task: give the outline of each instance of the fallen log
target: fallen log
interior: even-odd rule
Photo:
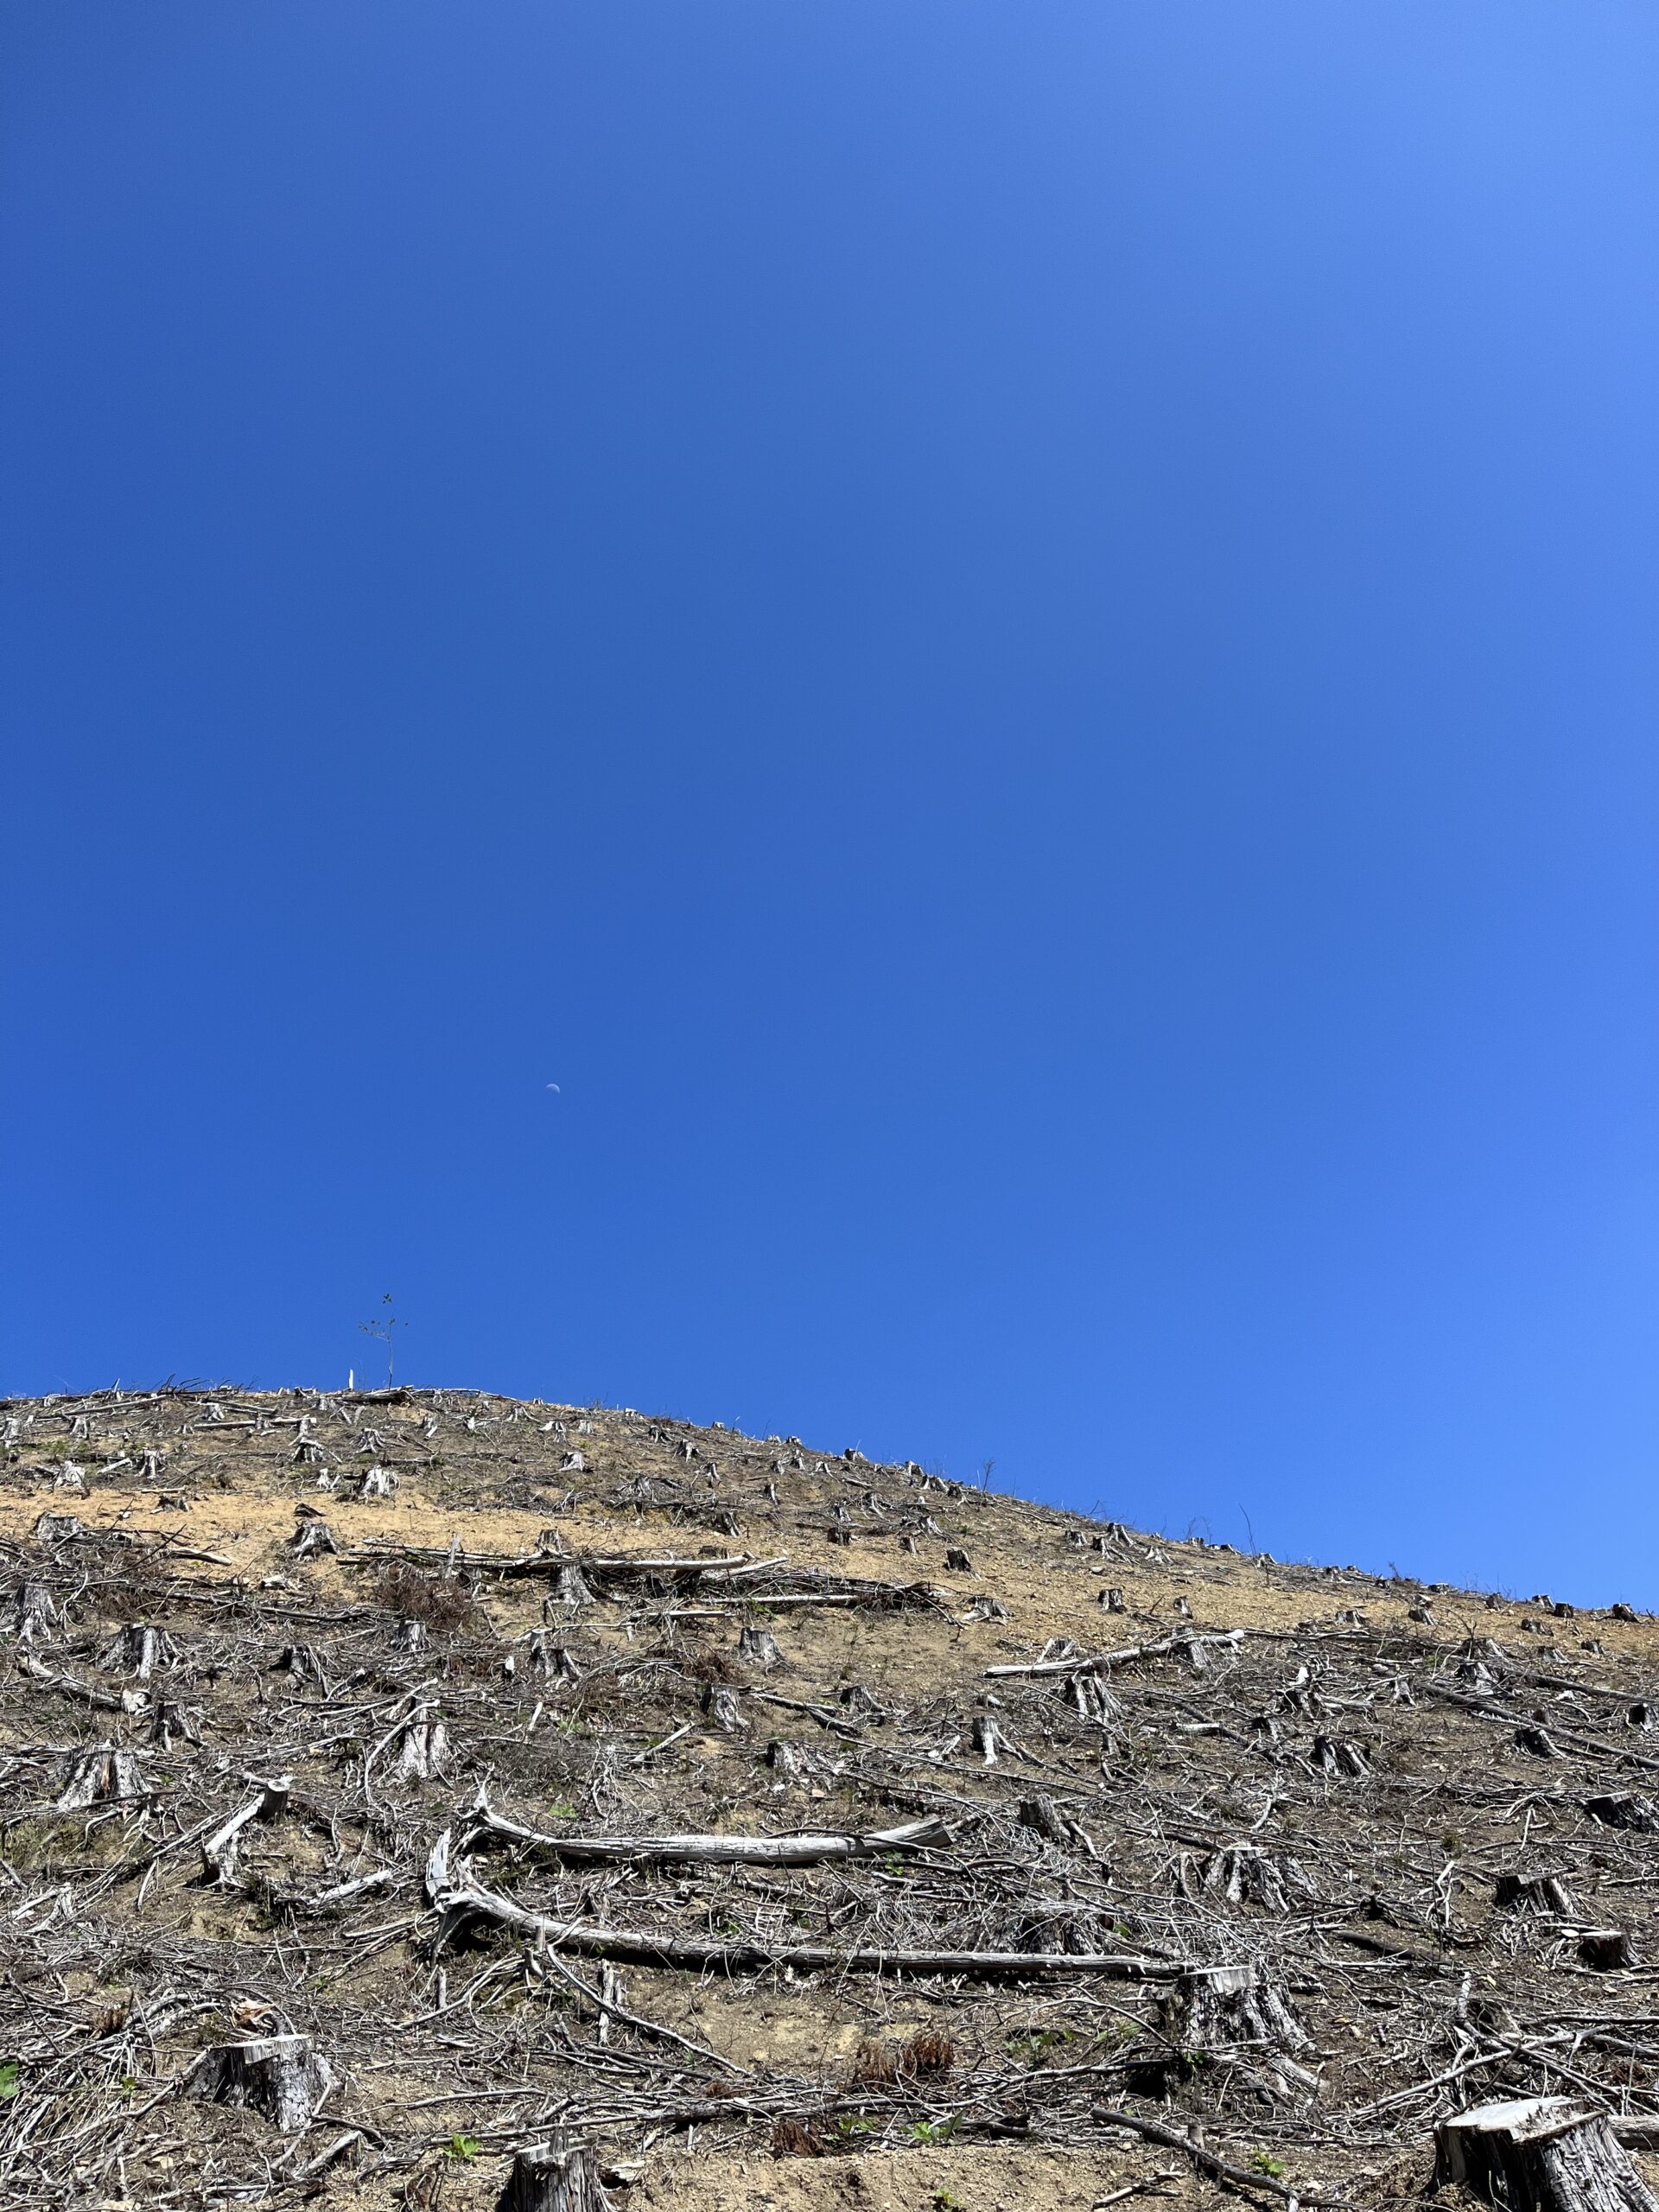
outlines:
[[[983,1670],[985,1678],[1041,1677],[1102,1670],[1145,1659],[1168,1656],[1185,1650],[1219,1647],[1236,1648],[1246,1631],[1236,1629],[1211,1634],[1173,1634],[1165,1638],[1090,1655],[1082,1654],[1069,1658],[994,1666]]]
[[[526,1910],[504,1896],[468,1881],[439,1886],[434,1897],[442,1919],[430,1946],[435,1956],[453,1933],[479,1920],[576,1955],[674,1969],[751,1973],[775,1970],[949,1976],[988,1979],[1094,1974],[1104,1979],[1172,1981],[1184,1971],[1179,1963],[1130,1955],[859,1948],[804,1945],[765,1946],[760,1943],[600,1927],[584,1923],[563,1922]]]
[[[1248,2190],[1268,2191],[1292,2204],[1319,2208],[1319,2212],[1353,2212],[1344,2201],[1299,2190],[1258,2171],[1237,2166],[1211,2151],[1191,2134],[1130,2112],[1110,2107],[1095,2107],[1093,2116],[1097,2122],[1126,2129],[1162,2146],[1180,2151],[1206,2174]]]
[[[539,1833],[493,1812],[486,1803],[480,1803],[461,1844],[464,1850],[486,1841],[529,1849],[573,1863],[662,1865],[683,1863],[804,1866],[954,1845],[954,1834],[943,1821],[932,1816],[888,1829],[861,1834],[806,1833],[753,1836],[691,1834],[650,1837],[564,1837]]]

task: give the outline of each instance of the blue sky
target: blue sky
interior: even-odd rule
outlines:
[[[662,1409],[934,1461],[1036,1495],[1241,1543],[1594,1599],[1657,1603],[1655,913],[1659,295],[1659,18],[1637,5],[1061,0],[282,0],[11,1],[0,15],[0,366],[4,987],[0,1389],[33,1392],[168,1375],[337,1382],[373,1352],[355,1325],[393,1292],[410,1378]]]

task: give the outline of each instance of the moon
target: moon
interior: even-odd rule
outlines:
[[[561,1087],[557,1083],[549,1083],[545,1087],[549,1091],[560,1092]]]

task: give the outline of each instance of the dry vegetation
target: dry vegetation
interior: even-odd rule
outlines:
[[[613,2202],[726,2211],[1000,2212],[1164,2195],[1373,2205],[1432,2192],[1435,2121],[1495,2098],[1563,2093],[1608,2115],[1637,2158],[1620,2204],[1643,2207],[1642,2146],[1656,2141],[1659,1713],[1655,1625],[1144,1537],[860,1459],[637,1415],[436,1393],[164,1391],[9,1405],[0,1492],[0,2202],[8,2206],[493,2206],[525,2145],[588,2147]],[[585,2170],[524,2170],[515,2202],[593,2203]]]

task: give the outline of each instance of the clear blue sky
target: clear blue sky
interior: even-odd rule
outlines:
[[[1659,16],[1633,1],[1309,0],[10,0],[0,12],[0,444],[3,444],[3,1208],[0,1389],[33,1392],[166,1376],[339,1382],[373,1357],[355,1325],[394,1292],[410,1379],[627,1404],[930,1459],[1041,1496],[1287,1553],[1659,1605],[1655,960],[1659,570]]]

